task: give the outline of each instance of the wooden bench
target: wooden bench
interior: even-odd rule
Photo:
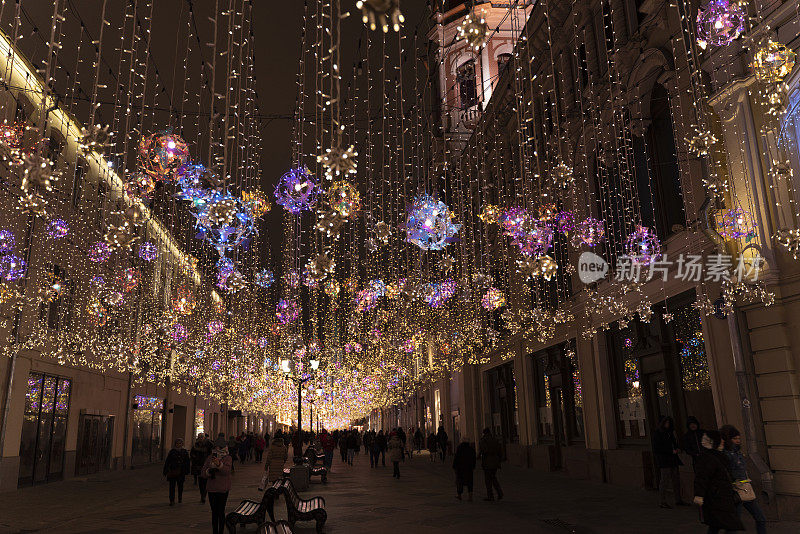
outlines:
[[[322,483],[327,483],[327,477],[328,471],[326,467],[322,466],[316,466],[312,463],[308,461],[308,458],[304,457],[303,465],[307,466],[309,470],[309,477],[320,476],[320,477]],[[290,468],[283,468],[283,476],[286,480],[290,475]]]
[[[282,520],[275,522],[268,522],[263,524],[259,526],[258,534],[293,534],[291,527],[288,522]]]
[[[227,514],[225,521],[229,533],[236,534],[237,525],[245,525],[251,523],[259,525],[265,522],[265,516],[268,509],[270,510],[270,517],[273,516],[272,511],[274,500],[277,494],[275,491],[268,493],[266,490],[263,496],[261,502],[250,500],[242,500],[237,508],[233,511]]]
[[[278,480],[265,490],[262,501],[265,502],[266,510],[269,515],[271,521],[275,523],[274,510],[274,503],[277,498],[286,491],[286,486],[292,484],[288,478],[284,478],[279,480]]]
[[[327,513],[325,509],[325,501],[323,497],[319,496],[308,499],[302,499],[297,492],[292,484],[288,479],[283,479],[280,491],[283,493],[286,504],[288,521],[292,529],[297,521],[316,521],[316,531],[319,533],[323,532],[325,522],[327,518]]]

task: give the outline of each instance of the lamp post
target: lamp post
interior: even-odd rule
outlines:
[[[293,372],[293,365],[291,361],[287,359],[283,359],[281,362],[281,369],[284,374],[285,378],[292,380],[297,386],[297,400],[298,428],[297,426],[298,437],[302,446],[302,388],[303,384],[310,380],[311,376],[304,378],[299,374]],[[317,370],[319,366],[319,360],[313,359],[309,361],[312,372]]]

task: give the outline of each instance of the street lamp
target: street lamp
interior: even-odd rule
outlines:
[[[302,444],[302,399],[304,391],[302,388],[303,384],[310,380],[311,376],[304,378],[299,374],[293,372],[293,362],[288,359],[281,359],[281,370],[286,378],[292,380],[297,386],[298,390],[297,401],[298,425],[297,430],[300,441]],[[312,372],[318,370],[320,363],[316,358],[309,361]]]

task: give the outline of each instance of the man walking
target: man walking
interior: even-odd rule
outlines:
[[[500,467],[502,458],[502,452],[500,443],[492,434],[489,428],[485,428],[483,432],[483,436],[480,441],[479,448],[481,460],[481,466],[484,471],[485,481],[487,493],[486,501],[494,501],[493,489],[497,491],[497,499],[502,501],[503,493],[496,476],[497,471]]]

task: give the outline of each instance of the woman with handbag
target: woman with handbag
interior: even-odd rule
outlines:
[[[224,534],[225,528],[225,509],[231,485],[232,457],[229,453],[224,438],[220,438],[215,442],[212,454],[206,459],[201,475],[207,479],[208,498],[212,515],[212,534]]]
[[[178,502],[182,502],[182,497],[185,477],[190,471],[190,458],[188,453],[183,447],[184,443],[183,439],[179,438],[175,440],[174,446],[169,452],[166,458],[163,470],[163,474],[169,482],[169,493],[170,507],[175,504],[176,485],[177,486]]]
[[[755,520],[757,534],[766,534],[766,518],[758,503],[756,496],[747,473],[746,461],[741,450],[741,435],[737,428],[730,425],[725,425],[721,429],[724,445],[724,452],[728,459],[728,470],[733,480],[733,485],[741,500],[737,509],[740,519],[742,508],[746,509]]]
[[[736,510],[740,500],[734,488],[728,469],[728,458],[723,452],[723,446],[721,434],[717,431],[706,431],[702,439],[703,451],[700,455],[696,464],[694,486],[694,502],[702,507],[701,521],[708,526],[707,534],[716,534],[723,530],[727,532],[745,530]]]

